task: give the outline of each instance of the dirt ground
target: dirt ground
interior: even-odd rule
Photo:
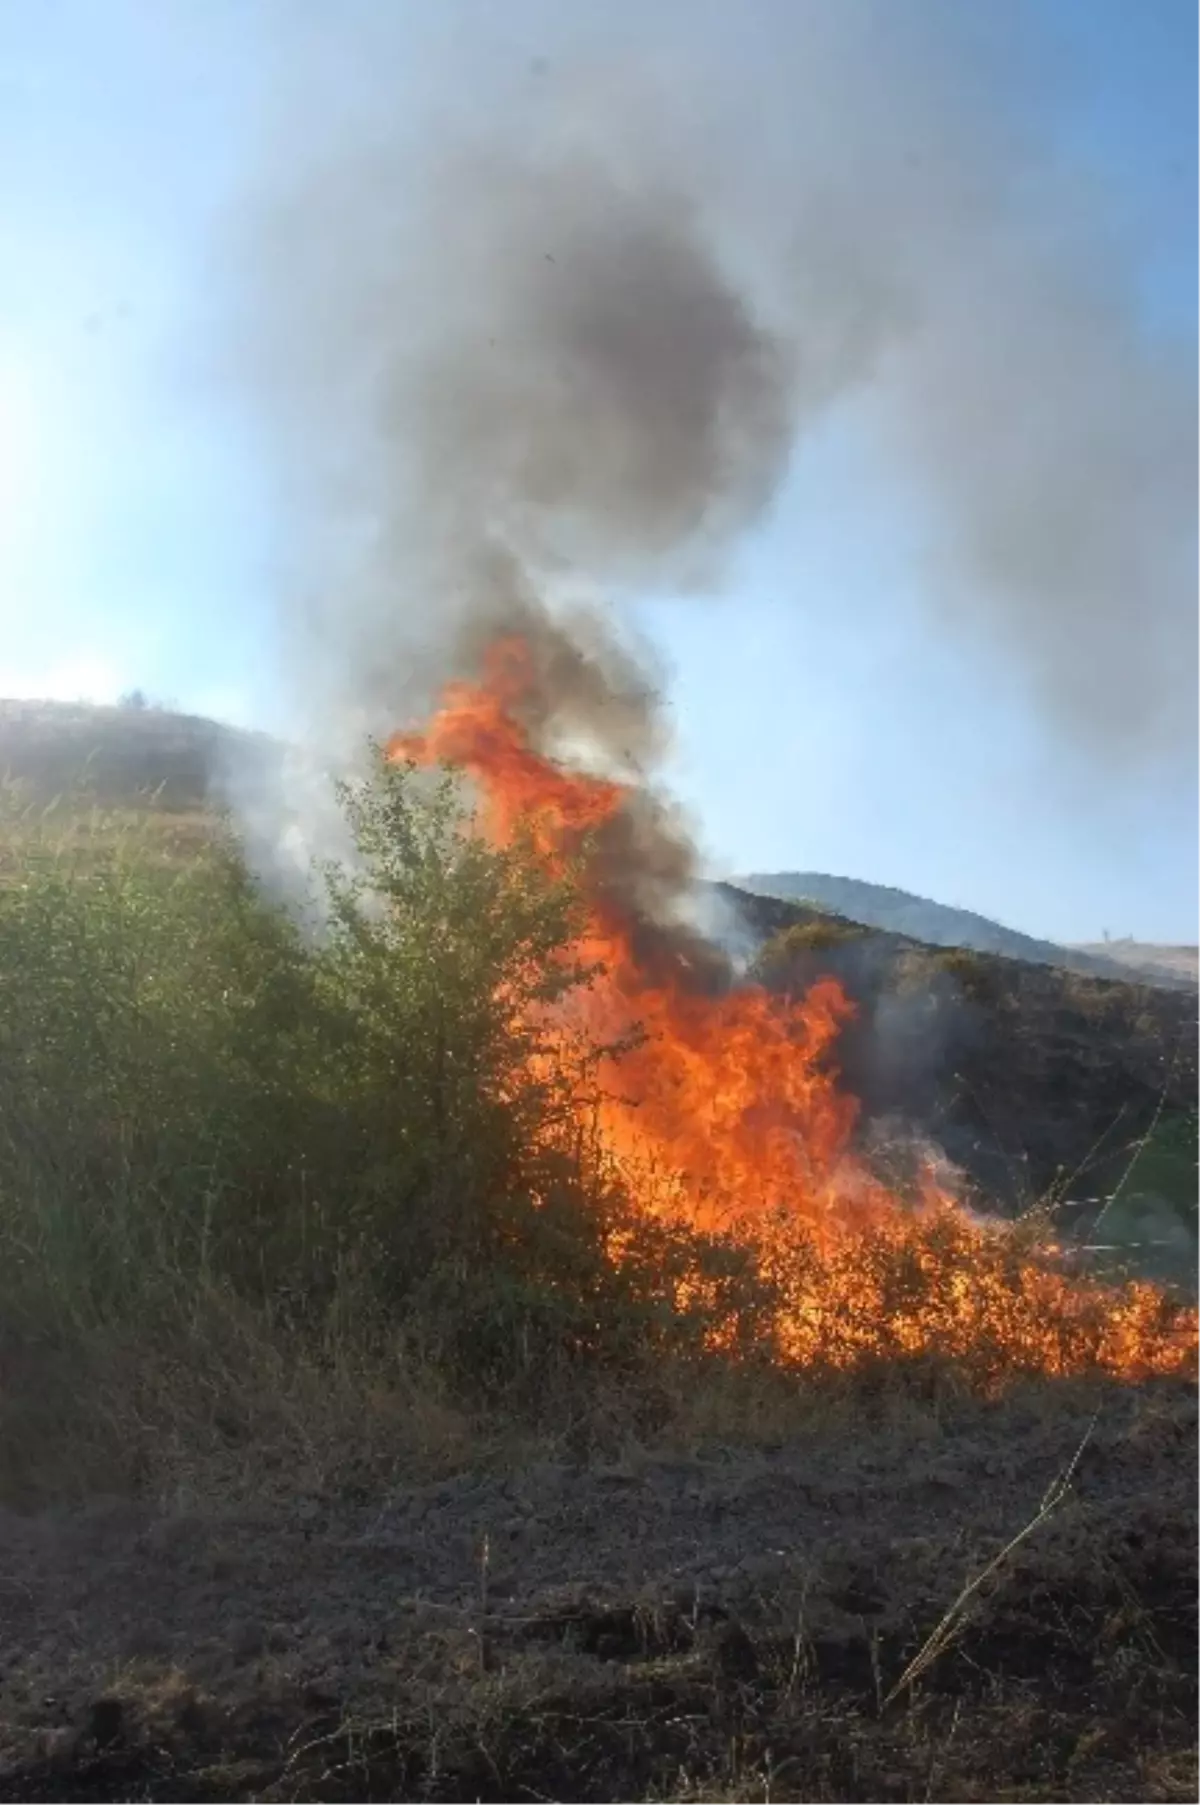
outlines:
[[[1195,1797],[1196,1403],[1188,1391],[1041,1387],[1003,1403],[842,1408],[778,1444],[635,1451],[602,1465],[547,1459],[364,1495],[293,1495],[281,1479],[248,1504],[219,1506],[181,1489],[169,1502],[106,1501],[59,1515],[0,1513],[0,1799],[31,1799],[1167,1799]],[[928,1668],[888,1697],[958,1595],[1031,1520],[1078,1453],[1069,1495],[973,1593]]]

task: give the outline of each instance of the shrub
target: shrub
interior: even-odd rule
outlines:
[[[550,1369],[644,1369],[667,1348],[697,1354],[715,1317],[735,1340],[761,1301],[749,1262],[714,1243],[651,1223],[630,1209],[618,1175],[581,1124],[604,1048],[548,1031],[550,1008],[592,976],[572,955],[577,907],[572,877],[552,878],[525,843],[498,850],[474,835],[451,780],[432,787],[382,761],[368,784],[343,793],[360,865],[322,872],[324,930],[315,940],[258,892],[228,835],[181,867],[158,867],[132,843],[65,860],[47,846],[27,848],[20,880],[0,890],[0,1304],[7,1322],[43,1337],[96,1330],[143,1337],[157,1323],[170,1336],[222,1299],[318,1358],[342,1358],[347,1347],[421,1359],[470,1396],[543,1392]]]
[[[770,986],[779,985],[798,972],[806,978],[815,970],[825,968],[831,961],[821,957],[859,943],[870,937],[870,930],[859,924],[830,915],[797,923],[779,931],[766,942],[758,954],[752,974],[756,980]]]
[[[940,970],[951,977],[962,995],[973,1002],[985,1006],[993,1006],[999,999],[1003,991],[998,981],[995,960],[991,957],[968,948],[952,947],[937,953],[937,964]]]

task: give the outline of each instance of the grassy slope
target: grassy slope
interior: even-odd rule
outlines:
[[[255,1315],[224,1289],[143,1290],[124,1339],[94,1309],[96,1251],[154,1255],[155,1218],[119,1188],[87,1195],[96,1160],[131,1160],[121,1121],[101,1110],[106,1144],[78,1144],[82,1072],[103,1089],[112,1070],[157,1085],[178,1037],[155,1038],[153,1016],[108,1048],[75,1038],[118,1028],[92,1007],[62,1019],[62,1088],[45,1093],[44,1145],[30,1179],[58,1175],[57,1229],[83,1239],[49,1250],[80,1287],[77,1304],[45,1298],[22,1333],[11,1311],[0,1326],[0,1480],[8,1500],[0,1558],[0,1799],[369,1797],[1181,1799],[1194,1796],[1194,1400],[1180,1388],[1034,1384],[994,1405],[969,1401],[945,1376],[919,1388],[795,1383],[761,1371],[704,1380],[664,1359],[652,1384],[583,1387],[534,1354],[535,1417],[455,1399],[419,1354],[364,1358],[352,1321],[333,1320],[298,1360],[276,1328],[290,1306],[268,1279],[268,1311]],[[105,923],[143,922],[163,980],[145,995],[189,1045],[208,1018],[227,1037],[259,979],[244,936],[232,980],[194,960],[225,892],[177,888],[210,841],[194,738],[160,723],[182,752],[174,783],[145,808],[136,790],[157,784],[156,726],[111,715],[91,774],[109,809],[60,808],[50,819],[50,873],[73,885],[116,855],[112,915],[87,907],[74,939],[69,890],[46,888],[46,921],[18,908],[33,964],[10,946],[5,983],[29,979],[21,1007],[75,1010],[81,969],[124,980],[129,942]],[[1053,1120],[1070,1123],[1072,1086],[1108,1067],[1145,1001],[1135,986],[1099,986],[1099,1016],[1062,992],[1059,975],[936,965],[946,955],[876,937],[858,981],[907,972],[920,1009],[930,994],[1009,1025],[986,1058],[1026,1059],[1023,1083],[1058,1089]],[[9,814],[8,879],[45,881],[45,805],[67,773],[46,754],[26,816]],[[957,1611],[963,1584],[987,1571],[1077,1454],[1076,1487]],[[367,1050],[355,1045],[328,1078],[346,1110],[369,1106]],[[204,1231],[236,1230],[255,1194],[213,1195]],[[249,1041],[246,1074],[260,1079],[271,1044]],[[836,949],[819,935],[796,955],[825,966]],[[104,1282],[120,1308],[129,1277],[119,1258]],[[187,1134],[156,1181],[170,1200]],[[758,904],[762,935],[798,922]],[[313,1124],[281,1121],[276,1156]],[[1118,1076],[1127,1091],[1159,1027]],[[215,1089],[210,1129],[235,1125]],[[931,1635],[935,1660],[901,1685]],[[258,1103],[236,1130],[256,1145]],[[392,1098],[384,1043],[381,1098]]]
[[[219,791],[221,772],[234,763],[267,765],[278,756],[278,747],[267,736],[241,732],[206,719],[159,709],[25,701],[0,700],[0,781],[17,788],[28,803],[43,807],[65,793],[84,789],[94,802],[105,807],[190,812],[204,807]]]

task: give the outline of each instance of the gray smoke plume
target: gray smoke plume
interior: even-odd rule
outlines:
[[[527,142],[508,119],[497,143],[442,149],[415,197],[406,190],[404,167],[350,165],[302,199],[330,228],[305,244],[303,213],[289,218],[302,281],[263,345],[291,443],[300,450],[300,498],[351,539],[348,558],[307,622],[360,700],[377,689],[382,706],[397,708],[397,653],[432,679],[457,669],[499,632],[520,631],[557,687],[567,725],[595,733],[621,755],[649,752],[655,740],[654,691],[595,608],[581,607],[570,587],[703,586],[719,578],[721,554],[765,507],[785,467],[793,434],[787,342],[758,321],[706,228],[695,197],[659,172],[621,170],[597,146]],[[572,625],[553,603],[566,587]]]
[[[719,583],[727,553],[768,508],[804,432],[852,401],[928,519],[927,593],[933,621],[1007,657],[1046,719],[1103,774],[1194,758],[1196,452],[1191,349],[1144,328],[1119,226],[1004,96],[1011,73],[975,9],[841,0],[561,9],[555,18],[510,0],[486,28],[482,10],[455,7],[451,48],[402,50],[401,8],[346,8],[330,38],[295,39],[295,88],[281,98],[272,153],[242,224],[241,374],[250,373],[294,563],[283,572],[287,657],[314,710],[347,743],[417,717],[447,674],[470,674],[493,634],[518,630],[534,650],[533,733],[644,781],[663,747],[657,683],[610,609],[641,590],[702,591]],[[686,835],[662,807],[650,803],[631,841],[659,903],[690,874]]]

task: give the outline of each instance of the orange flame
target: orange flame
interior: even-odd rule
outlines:
[[[600,981],[570,999],[588,1032],[605,1044],[640,1028],[643,1037],[606,1070],[600,1132],[637,1196],[640,1173],[670,1174],[671,1211],[703,1230],[730,1230],[750,1245],[789,1301],[777,1326],[778,1349],[787,1361],[855,1367],[867,1360],[939,1352],[995,1377],[1018,1371],[1058,1373],[1100,1370],[1130,1378],[1189,1370],[1194,1354],[1197,1320],[1149,1283],[1110,1286],[1067,1272],[1046,1253],[1021,1249],[1010,1226],[980,1223],[926,1176],[919,1208],[906,1208],[855,1156],[850,1145],[858,1105],[839,1091],[828,1054],[853,1007],[835,980],[820,980],[800,1003],[785,1003],[754,984],[706,995],[639,965],[631,928],[613,898],[585,872],[589,918],[575,952],[602,971]],[[386,750],[392,760],[460,767],[480,788],[479,826],[494,844],[509,844],[522,829],[552,871],[561,871],[586,837],[614,819],[630,796],[629,786],[557,764],[533,746],[520,718],[531,670],[523,642],[505,638],[489,648],[483,682],[452,682],[426,730],[394,735]],[[664,1210],[662,1182],[641,1193],[646,1210]]]

